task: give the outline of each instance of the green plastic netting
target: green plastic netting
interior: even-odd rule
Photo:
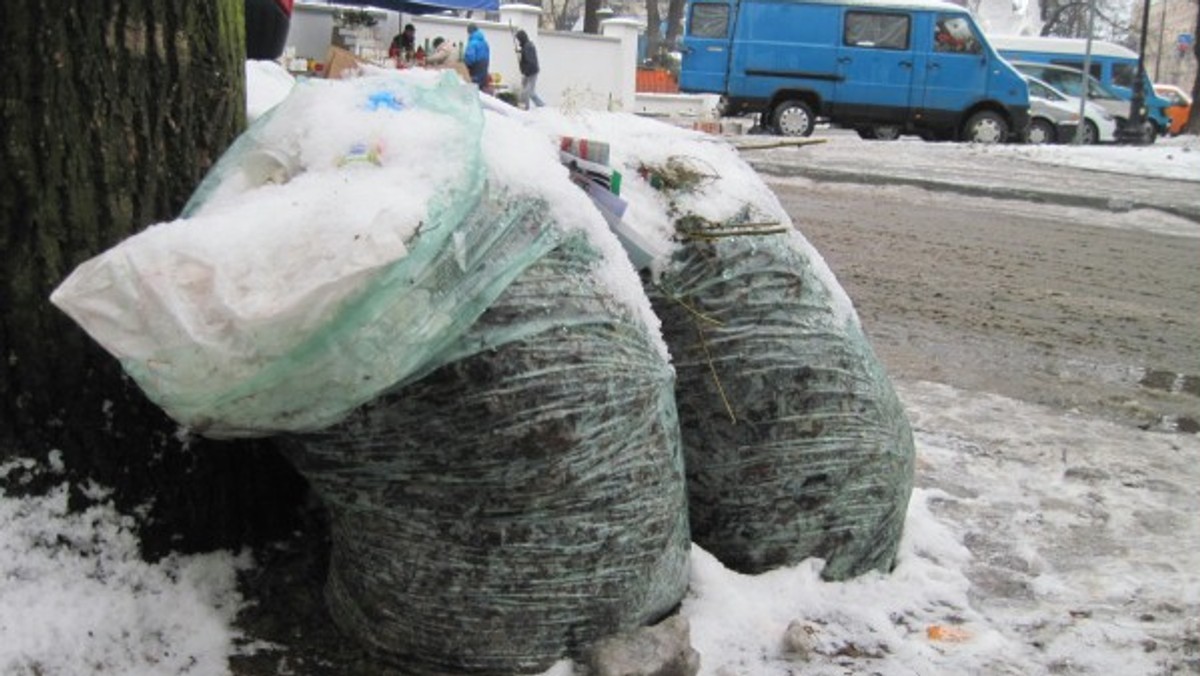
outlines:
[[[521,206],[486,200],[485,169],[480,150],[483,117],[474,91],[448,76],[433,87],[413,86],[399,80],[377,79],[355,84],[367,100],[387,94],[404,101],[404,106],[439,113],[456,121],[456,133],[443,142],[471,149],[460,181],[447,183],[430,202],[420,230],[408,244],[408,254],[365,282],[313,331],[299,334],[293,321],[251,328],[241,340],[257,347],[251,358],[234,361],[197,349],[193,342],[174,347],[166,345],[150,359],[123,360],[124,367],[158,405],[196,432],[217,438],[320,429],[338,420],[349,411],[439,362],[439,355],[467,329],[513,279],[554,244],[554,229],[538,224],[531,227]],[[207,177],[185,209],[185,218],[200,209],[242,171],[258,170],[266,149],[272,149],[271,131],[297,113],[291,103],[305,100],[294,96],[261,118],[235,143]]]
[[[355,411],[347,420],[328,429],[287,439],[290,456],[318,490],[332,513],[334,543],[327,597],[335,619],[345,631],[400,659],[415,673],[478,672],[505,673],[537,671],[605,636],[659,619],[680,602],[687,587],[689,538],[684,480],[670,368],[653,345],[643,325],[613,301],[591,266],[596,256],[581,237],[568,240],[525,270],[458,342],[456,360]]]
[[[825,558],[824,578],[843,579],[874,569],[886,571],[892,567],[913,482],[913,442],[908,422],[890,383],[852,313],[843,312],[803,250],[798,234],[790,233],[683,242],[657,282],[646,286],[676,366],[678,406],[686,461],[693,539],[730,568],[752,574],[812,557]]]

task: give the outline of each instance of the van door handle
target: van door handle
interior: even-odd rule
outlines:
[[[940,69],[940,64],[936,62],[931,62],[927,64],[927,70],[933,70]]]
[[[911,61],[903,60],[905,61],[900,61],[898,65],[902,67],[911,68],[912,68],[913,64]]]
[[[851,57],[847,56],[842,56],[844,57],[839,57],[837,60],[839,63],[846,64],[850,63],[852,61]]]

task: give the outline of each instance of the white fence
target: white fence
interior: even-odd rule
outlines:
[[[418,44],[423,45],[439,36],[457,45],[465,44],[468,24],[474,23],[484,32],[491,52],[490,71],[500,75],[501,83],[519,87],[520,79],[514,37],[516,30],[525,30],[537,48],[541,70],[538,81],[538,93],[547,104],[567,109],[603,109],[642,113],[707,114],[713,103],[711,96],[640,96],[636,95],[637,39],[642,27],[640,19],[614,18],[601,22],[601,36],[574,32],[538,30],[541,8],[522,4],[507,4],[500,7],[498,21],[442,15],[409,16],[382,10],[368,10],[379,20],[376,26],[355,31],[356,49],[368,60],[382,59],[393,36],[407,23],[413,23]],[[322,62],[325,58],[335,30],[334,12],[342,7],[325,3],[299,2],[295,6],[287,45],[289,54]]]

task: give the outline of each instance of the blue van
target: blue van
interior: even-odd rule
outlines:
[[[763,124],[781,135],[810,135],[818,117],[855,130],[864,138],[889,139],[904,133],[916,133],[929,140],[963,140],[992,143],[1023,138],[1028,122],[1028,92],[1025,80],[993,50],[966,9],[943,0],[687,0],[680,78],[681,91],[722,94],[724,115],[760,114]]]
[[[1138,69],[1138,54],[1123,46],[1109,42],[1093,40],[1088,66],[1091,75],[1109,90],[1128,102],[1132,97],[1132,88],[1139,75],[1142,79],[1147,118],[1153,121],[1153,126],[1147,128],[1149,140],[1166,133],[1171,123],[1165,111],[1171,102],[1156,95],[1153,84],[1146,73]],[[1069,67],[1083,72],[1087,41],[1081,38],[1037,37],[1029,36],[989,36],[990,43],[1004,57],[1013,61],[1032,62]],[[1128,120],[1128,111],[1123,117]]]

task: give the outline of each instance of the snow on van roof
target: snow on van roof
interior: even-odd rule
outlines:
[[[1086,48],[1086,39],[1053,37],[988,35],[988,40],[994,48],[1000,51],[1017,51],[1057,53],[1075,55],[1084,55]],[[1109,42],[1092,40],[1092,55],[1137,59],[1137,54],[1124,46]]]

